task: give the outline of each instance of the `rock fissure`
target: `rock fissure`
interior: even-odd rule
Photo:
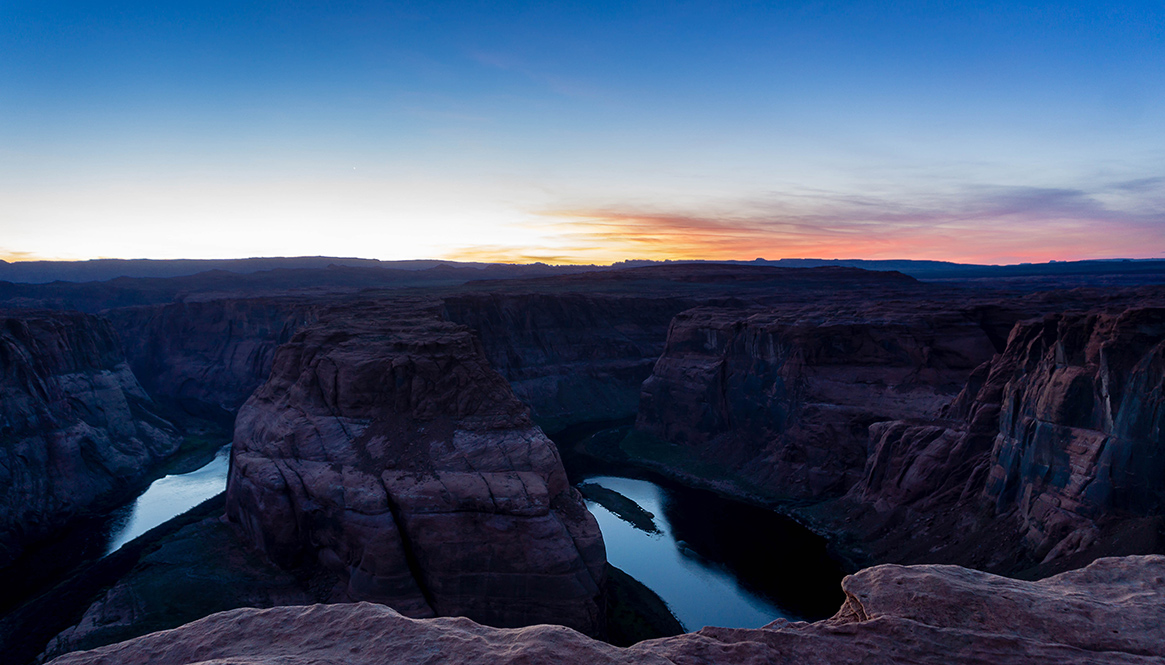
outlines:
[[[406,564],[416,586],[428,607],[435,613],[437,606],[434,595],[426,583],[425,574],[412,544],[404,515],[399,505],[394,499],[387,483],[381,477],[380,482],[385,494],[387,503],[401,540],[401,543]]]

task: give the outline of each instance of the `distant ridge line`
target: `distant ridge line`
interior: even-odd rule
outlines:
[[[965,264],[945,261],[896,259],[821,259],[805,258],[766,260],[677,260],[673,261],[631,260],[618,262],[610,266],[582,265],[512,264],[423,259],[386,261],[351,257],[312,256],[308,257],[258,257],[238,259],[97,259],[81,261],[45,261],[11,262],[0,260],[0,281],[35,284],[56,282],[99,282],[119,278],[164,278],[183,277],[213,271],[247,274],[274,270],[323,269],[332,267],[416,271],[436,269],[457,270],[479,270],[506,268],[514,272],[545,275],[657,265],[689,263],[712,263],[746,265],[765,265],[790,268],[838,266],[877,271],[897,271],[919,279],[957,279],[1055,276],[1085,274],[1165,274],[1165,259],[1098,259],[1005,265]]]

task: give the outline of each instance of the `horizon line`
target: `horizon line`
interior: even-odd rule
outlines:
[[[628,258],[608,263],[587,263],[540,261],[488,260],[472,261],[438,258],[383,259],[355,256],[297,255],[293,256],[261,256],[206,258],[97,257],[82,259],[69,259],[0,257],[0,264],[14,265],[29,264],[80,264],[102,262],[223,262],[275,260],[329,259],[341,261],[359,261],[391,264],[428,262],[461,265],[495,265],[530,266],[541,265],[557,267],[611,267],[627,263],[766,263],[788,261],[856,262],[881,263],[905,262],[914,263],[939,263],[962,266],[1006,267],[1060,263],[1165,261],[1165,257],[1111,257],[1076,259],[1055,259],[1010,263],[967,263],[943,259],[883,258],[876,259],[855,257],[846,258],[797,257],[733,259],[670,258],[666,259]]]

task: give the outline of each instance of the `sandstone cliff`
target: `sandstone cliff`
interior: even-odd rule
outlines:
[[[1014,509],[1022,521],[1024,533],[1037,558],[1059,556],[1087,546],[1100,534],[1094,529],[1084,529],[1095,519],[1118,515],[1143,516],[1165,514],[1165,309],[1133,309],[1118,313],[1064,314],[1017,326],[1002,363],[1014,368],[1004,389],[999,425],[986,492],[1001,513]]]
[[[696,457],[716,462],[770,495],[783,498],[820,499],[843,494],[863,475],[869,425],[891,419],[936,417],[964,385],[974,368],[995,354],[996,325],[993,312],[977,309],[935,311],[921,304],[844,304],[840,306],[748,309],[699,308],[682,313],[673,320],[664,351],[643,387],[636,432],[688,450]]]
[[[692,299],[669,297],[654,298],[604,294],[571,293],[557,294],[533,293],[520,294],[492,293],[453,296],[443,299],[445,317],[472,328],[481,341],[491,366],[508,380],[516,396],[531,407],[534,416],[544,428],[558,429],[574,423],[632,417],[636,413],[640,388],[662,350],[671,317],[692,305]]]
[[[420,302],[340,307],[278,349],[270,378],[239,410],[227,493],[228,513],[253,544],[282,566],[318,563],[341,577],[337,600],[376,600],[411,616],[464,615],[491,625],[513,626],[555,621],[589,633],[602,631],[600,596],[605,558],[601,534],[576,491],[569,486],[555,447],[532,421],[503,378],[491,369],[478,342],[467,328],[440,320],[437,310]]]
[[[1165,556],[1102,559],[1084,569],[1037,582],[1019,582],[953,566],[877,566],[843,580],[847,600],[835,618],[810,624],[779,621],[760,629],[706,628],[696,633],[645,642],[623,649],[595,641],[567,628],[546,625],[513,630],[487,628],[464,618],[411,620],[386,607],[370,604],[243,609],[216,614],[182,627],[90,651],[68,654],[52,661],[56,665],[182,665],[211,662],[330,664],[417,663],[636,663],[728,665],[765,664],[775,665],[912,664],[960,664],[1165,663]]]
[[[119,331],[128,361],[145,388],[154,398],[174,400],[196,414],[232,419],[234,413],[269,374],[276,347],[287,341],[298,328],[316,320],[320,306],[296,298],[254,298],[186,302],[109,310],[105,314]]]
[[[1004,352],[979,368],[939,422],[889,421],[871,426],[870,453],[864,477],[841,505],[862,518],[853,527],[874,533],[873,555],[912,559],[931,557],[1003,570],[1043,565],[1045,571],[1079,564],[1099,554],[1161,548],[1161,518],[1165,513],[1165,443],[1161,403],[1165,385],[1165,308],[1131,308],[1103,312],[1054,314],[1016,324]]]
[[[110,508],[140,484],[153,465],[178,449],[181,439],[172,425],[157,415],[122,354],[116,334],[106,320],[81,313],[11,311],[0,313],[0,540],[0,567],[8,565],[30,544],[48,536],[77,517]]]

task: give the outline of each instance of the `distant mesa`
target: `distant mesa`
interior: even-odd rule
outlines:
[[[385,261],[363,258],[314,256],[310,257],[259,257],[236,259],[97,259],[82,261],[52,261],[0,262],[0,281],[36,284],[56,282],[98,282],[121,278],[167,278],[192,276],[211,271],[245,274],[279,270],[321,270],[331,268],[359,268],[398,271],[451,270],[467,269],[503,271],[501,278],[538,274],[557,274],[669,264],[696,263],[751,264],[801,268],[832,266],[850,267],[878,271],[897,271],[921,279],[935,279],[1112,273],[1165,273],[1165,259],[1110,259],[1001,265],[961,264],[947,261],[789,258],[772,260],[759,257],[750,261],[722,260],[707,261],[697,260],[662,261],[641,259],[621,261],[608,266],[488,263],[428,259]]]

